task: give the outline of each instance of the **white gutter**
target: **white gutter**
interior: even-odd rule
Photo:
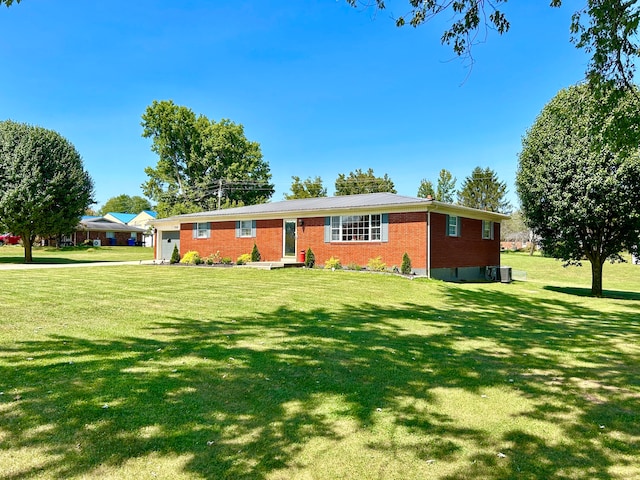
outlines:
[[[429,209],[427,212],[427,273],[427,278],[431,278],[431,235],[431,212]]]

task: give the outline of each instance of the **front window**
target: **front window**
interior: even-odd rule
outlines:
[[[244,220],[240,221],[240,226],[239,230],[240,232],[240,237],[252,237],[252,226],[253,222],[250,220]]]
[[[196,228],[196,238],[208,238],[209,236],[209,224],[210,223],[207,222],[203,223],[197,223]]]
[[[360,215],[338,216],[331,217],[331,241],[381,241],[381,214],[374,214],[372,215]]]
[[[107,233],[106,231],[106,238],[111,239],[115,239],[116,237],[115,232],[108,231]]]

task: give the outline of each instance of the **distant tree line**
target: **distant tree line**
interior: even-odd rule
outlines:
[[[476,167],[469,176],[465,178],[460,189],[456,190],[456,178],[446,169],[440,170],[435,189],[432,181],[423,178],[419,186],[417,196],[421,198],[428,198],[447,203],[455,203],[477,209],[506,213],[510,211],[511,205],[505,198],[507,191],[506,183],[499,180],[495,171],[488,168]],[[393,182],[386,173],[381,177],[376,176],[370,167],[366,172],[358,169],[347,174],[339,174],[335,182],[335,196],[384,192],[397,193]],[[287,199],[322,197],[327,196],[327,190],[323,185],[321,177],[308,178],[302,182],[298,176],[292,176],[291,193],[283,195]]]

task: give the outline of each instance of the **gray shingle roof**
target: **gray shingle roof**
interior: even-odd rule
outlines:
[[[289,200],[269,203],[180,215],[156,220],[153,224],[175,224],[202,221],[210,221],[234,219],[261,218],[285,218],[289,216],[301,216],[312,215],[317,213],[323,215],[353,211],[369,211],[373,212],[396,211],[416,211],[439,210],[467,216],[476,216],[489,217],[498,221],[509,217],[508,216],[492,212],[487,212],[457,205],[452,205],[428,199],[406,196],[389,193],[364,194]]]
[[[226,209],[175,216],[170,218],[177,220],[182,218],[227,216],[242,216],[256,214],[280,214],[292,212],[308,212],[357,208],[369,208],[395,206],[424,203],[425,207],[431,203],[429,200],[389,193],[374,193],[370,194],[350,195],[328,197],[287,200],[276,202]]]
[[[92,231],[106,231],[135,232],[142,233],[146,230],[135,226],[131,226],[103,219],[102,217],[97,217],[99,218],[85,219],[81,220],[77,230]]]

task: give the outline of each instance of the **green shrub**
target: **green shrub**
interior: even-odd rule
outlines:
[[[342,267],[341,263],[339,259],[332,256],[331,258],[325,261],[325,268],[330,269],[341,269]]]
[[[315,256],[311,248],[309,247],[306,253],[305,260],[305,266],[308,268],[313,268],[315,264]]]
[[[251,262],[260,262],[261,258],[261,256],[257,246],[255,242],[250,256]]]
[[[240,255],[237,259],[236,262],[237,265],[243,265],[251,261],[251,254],[248,253]]]
[[[358,271],[362,270],[362,267],[358,264],[354,262],[347,264],[347,268],[350,270]]]
[[[369,260],[367,266],[369,270],[379,272],[386,271],[386,263],[383,262],[381,257],[379,256],[380,257],[373,258]]]
[[[93,245],[93,240],[91,239],[87,239],[82,242],[82,245],[88,247],[92,247]]]
[[[403,254],[401,268],[401,273],[407,275],[411,274],[412,268],[411,261],[407,253],[406,252]]]
[[[183,257],[180,261],[180,263],[197,265],[201,263],[202,263],[202,259],[197,251],[187,251]]]
[[[170,264],[175,264],[180,262],[180,256],[178,248],[176,243],[174,246],[170,261]]]
[[[229,257],[222,257],[220,263],[224,264],[225,265],[231,265],[233,263],[231,258]]]

